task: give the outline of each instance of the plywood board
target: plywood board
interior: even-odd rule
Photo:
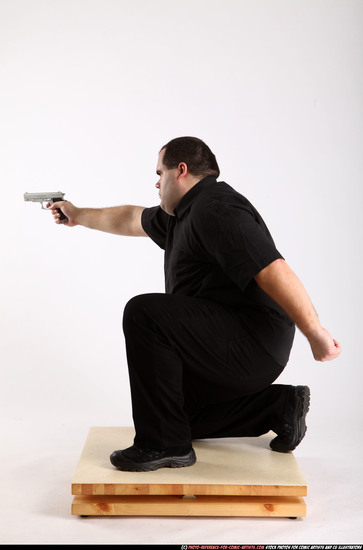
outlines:
[[[282,454],[269,450],[269,442],[274,435],[273,433],[257,438],[232,438],[201,440],[192,442],[198,459],[196,464],[190,467],[174,469],[164,468],[151,472],[122,472],[113,467],[108,458],[114,449],[123,449],[133,444],[134,428],[104,427],[92,427],[90,431],[72,482],[72,494],[77,495],[206,495],[233,496],[305,496],[307,491],[307,482],[292,453]]]

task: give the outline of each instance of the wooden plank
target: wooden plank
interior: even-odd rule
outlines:
[[[242,496],[238,497],[216,496],[202,496],[187,499],[175,496],[74,496],[72,508],[72,514],[77,515],[114,516],[209,516],[220,517],[224,516],[247,517],[302,517],[306,515],[306,506],[303,498],[297,497],[262,497]]]
[[[137,485],[127,484],[72,484],[72,495],[139,495],[143,496],[147,495],[151,496],[162,495],[205,495],[236,496],[307,496],[307,486],[249,485],[234,485],[190,484],[186,485],[176,484],[141,484]]]

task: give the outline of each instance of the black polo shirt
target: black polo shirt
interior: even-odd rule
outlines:
[[[219,182],[213,177],[206,177],[190,189],[181,199],[174,211],[174,216],[167,215],[159,206],[145,209],[142,214],[142,224],[145,231],[165,252],[165,293],[180,294],[210,300],[237,310],[245,327],[258,339],[266,350],[281,366],[287,363],[293,339],[295,328],[294,324],[286,314],[257,284],[254,279],[256,274],[276,259],[283,258],[276,248],[270,233],[261,216],[248,200],[224,182]]]

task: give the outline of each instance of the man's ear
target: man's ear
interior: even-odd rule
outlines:
[[[188,170],[187,164],[183,162],[180,162],[178,166],[178,177],[184,177],[189,173]]]

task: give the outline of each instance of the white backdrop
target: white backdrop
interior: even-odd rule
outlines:
[[[362,191],[363,3],[359,0],[185,0],[181,2],[169,0],[0,0],[0,171],[2,206],[1,223],[1,400],[3,430],[9,421],[18,438],[26,437],[24,426],[33,418],[35,426],[59,424],[85,435],[90,425],[128,425],[132,423],[127,368],[121,322],[126,300],[139,293],[163,291],[163,252],[148,239],[123,238],[79,228],[56,227],[50,214],[23,200],[23,192],[62,190],[77,206],[158,205],[155,169],[159,148],[173,137],[192,134],[205,140],[218,157],[222,178],[250,199],[263,216],[283,256],[302,279],[325,327],[343,344],[342,357],[331,363],[314,363],[307,341],[298,332],[290,362],[279,382],[311,385],[310,440],[323,447],[322,430],[333,440],[338,432],[343,437],[361,427],[362,233]]]

